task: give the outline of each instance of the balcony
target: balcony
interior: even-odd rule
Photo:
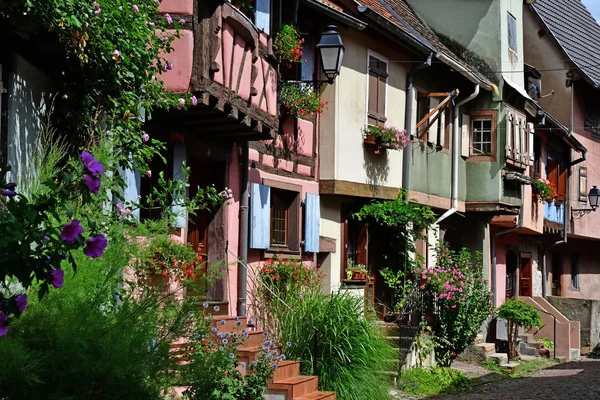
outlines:
[[[252,140],[271,139],[275,137],[279,127],[277,100],[278,75],[269,36],[257,29],[250,19],[230,3],[218,1],[201,1],[196,8],[192,29],[183,31],[182,43],[173,42],[176,65],[184,65],[181,72],[163,74],[167,89],[174,92],[192,92],[198,100],[198,105],[185,111],[173,111],[159,115],[155,119],[172,127],[174,123],[181,133],[194,135],[206,139]]]
[[[544,205],[544,231],[554,233],[564,230],[563,229],[565,206],[564,202],[557,203],[555,202],[551,203],[545,202]]]

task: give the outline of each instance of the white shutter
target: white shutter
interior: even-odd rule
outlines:
[[[184,173],[182,171],[182,167],[186,161],[186,146],[183,144],[175,144],[173,151],[173,180],[181,180],[185,179]],[[176,204],[172,205],[172,210],[175,215],[175,226],[178,228],[186,228],[187,224],[187,212],[185,207],[183,204],[186,198],[174,198],[173,200]],[[182,196],[186,196],[184,192]]]
[[[532,166],[534,165],[535,156],[534,153],[534,125],[533,123],[529,123],[527,124],[528,128],[528,143],[529,165]]]
[[[521,150],[521,159],[518,160],[523,163],[528,163],[529,161],[528,149],[527,144],[527,134],[526,120],[521,118],[520,123],[520,128]]]
[[[462,114],[462,120],[461,155],[464,157],[470,157],[470,116],[467,114]]]
[[[446,108],[442,110],[441,109],[441,114],[439,120],[439,145],[443,147],[445,145],[446,127],[446,120],[445,122],[446,116],[446,110],[450,108]]]
[[[506,157],[509,158],[513,158],[513,154],[512,152],[513,148],[512,143],[512,135],[513,119],[514,117],[512,113],[508,112],[507,111],[505,124],[506,146]]]
[[[516,115],[513,119],[513,142],[514,150],[513,157],[515,160],[519,160],[521,155],[520,140],[520,120]]]
[[[141,182],[141,178],[140,171],[137,169],[133,170],[127,169],[123,171],[123,179],[125,184],[123,192],[123,199],[127,207],[132,209],[132,215],[135,219],[139,221],[140,217],[140,208],[134,205],[139,204],[140,200],[138,197],[140,194]]]

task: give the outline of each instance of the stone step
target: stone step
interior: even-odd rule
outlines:
[[[481,352],[486,355],[488,354],[492,354],[496,352],[494,343],[478,343],[480,344],[475,344],[474,347],[476,350]]]
[[[217,316],[213,318],[212,325],[217,328],[218,332],[221,333],[227,332],[234,333],[240,333],[242,329],[252,329],[247,326],[247,319],[248,318],[244,317]]]
[[[580,358],[580,349],[578,348],[570,348],[570,361],[577,360]]]
[[[494,353],[492,354],[486,355],[486,359],[492,360],[499,364],[504,364],[508,363],[508,354],[504,353]]]
[[[296,398],[293,399],[295,400],[335,400],[336,396],[335,392],[334,392],[315,391]]]
[[[521,355],[520,358],[523,361],[530,361],[537,360],[541,357],[539,356],[535,356]]]
[[[484,343],[484,340],[483,335],[479,334],[478,334],[475,339],[474,342],[475,345]]]
[[[286,392],[286,399],[295,399],[297,398],[318,390],[318,378],[315,376],[296,376],[293,377],[273,382],[269,384],[268,389],[269,391],[282,392]]]
[[[500,364],[500,369],[503,371],[508,373],[512,375],[513,374],[518,371],[520,364],[517,362],[512,361],[510,362]]]
[[[530,343],[535,342],[534,335],[532,334],[524,333],[518,335],[518,339],[519,339],[527,343]]]
[[[285,360],[278,363],[278,367],[276,368],[273,376],[271,381],[278,381],[286,379],[300,375],[300,362]]]
[[[541,349],[545,348],[545,343],[543,342],[539,342],[533,341],[535,342],[530,342],[527,344],[529,347],[533,347],[537,349]]]
[[[520,342],[518,346],[517,345],[517,349],[521,355],[534,356],[538,355],[538,349],[534,347],[530,346],[530,342],[529,344],[525,342]]]

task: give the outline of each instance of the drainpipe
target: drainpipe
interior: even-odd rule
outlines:
[[[407,132],[407,136],[410,140],[412,133],[413,102],[414,96],[414,76],[417,71],[431,66],[431,64],[433,53],[430,53],[426,61],[422,64],[413,67],[409,72],[407,79],[407,97],[405,115],[405,128]],[[411,157],[410,149],[407,148],[403,153],[403,173],[402,186],[405,190],[409,190]],[[406,201],[408,202],[408,196]]]
[[[248,181],[249,159],[249,153],[248,142],[242,143],[241,168],[241,184],[240,211],[239,244],[239,255],[240,261],[238,265],[238,294],[237,315],[242,316],[246,316],[246,312],[247,272],[246,268],[248,257],[249,203]]]
[[[497,257],[497,248],[496,241],[499,236],[507,234],[517,230],[523,227],[524,209],[524,205],[522,205],[520,209],[519,216],[519,221],[517,226],[494,233],[492,239],[492,263],[491,280],[492,284],[494,307],[497,303],[497,284],[496,279]],[[523,185],[521,185],[521,190],[523,193]]]
[[[459,155],[460,139],[458,126],[459,124],[460,107],[475,98],[479,93],[480,85],[476,83],[474,92],[468,97],[459,102],[454,108],[453,123],[453,135],[452,158],[452,181],[451,188],[452,208],[442,215],[435,223],[438,224],[453,214],[458,211],[458,169]]]

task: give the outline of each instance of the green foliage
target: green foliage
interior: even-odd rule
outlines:
[[[174,301],[170,295],[137,286],[135,292],[123,292],[122,270],[126,268],[137,247],[126,240],[124,233],[116,229],[111,232],[111,244],[103,257],[93,260],[80,254],[75,255],[79,268],[77,274],[67,273],[65,287],[60,291],[51,292],[43,301],[31,301],[24,315],[12,324],[9,334],[0,339],[0,358],[4,361],[0,372],[0,392],[10,398],[79,399],[85,398],[144,399],[161,399],[163,390],[173,384],[167,371],[174,366],[168,356],[171,340],[181,335],[180,317],[186,312],[186,307]],[[34,294],[40,287],[33,287],[28,293]]]
[[[367,125],[363,130],[363,135],[372,135],[376,137],[378,149],[374,152],[378,155],[380,151],[388,149],[397,150],[403,150],[408,145],[409,139],[406,135],[407,130],[400,130],[395,127],[386,125],[382,126]]]
[[[520,327],[529,328],[540,326],[542,322],[538,310],[534,307],[515,298],[511,298],[503,303],[497,310],[497,314],[498,318],[515,324]]]
[[[487,282],[483,279],[483,271],[481,265],[481,254],[477,254],[474,263],[470,251],[464,248],[459,252],[449,250],[443,242],[437,249],[437,262],[435,267],[428,269],[420,269],[415,272],[420,275],[421,281],[420,289],[424,291],[427,298],[433,301],[437,301],[437,310],[434,328],[435,335],[444,341],[436,349],[436,359],[440,365],[449,366],[457,354],[461,353],[473,342],[483,323],[492,313],[491,296]]]
[[[302,62],[302,54],[303,56],[302,48],[304,40],[300,36],[300,34],[296,27],[287,24],[282,26],[280,31],[275,36],[273,43],[273,51],[276,56],[282,62],[289,63],[298,62]]]
[[[540,342],[544,343],[544,347],[547,349],[554,349],[554,345],[552,341],[550,339],[546,338],[539,338],[535,339],[536,342]]]
[[[159,74],[173,67],[164,56],[172,51],[171,43],[179,34],[179,23],[170,17],[160,15],[158,8],[159,2],[152,0],[139,0],[134,4],[125,0],[99,0],[95,2],[83,0],[12,0],[2,23],[10,24],[16,29],[25,26],[31,31],[40,32],[39,41],[43,40],[47,47],[57,46],[58,52],[55,62],[48,66],[59,94],[55,103],[55,121],[65,136],[77,147],[91,143],[108,134],[113,138],[114,152],[118,164],[124,166],[133,163],[141,167],[154,155],[160,144],[156,139],[147,144],[143,139],[143,120],[140,109],[145,109],[148,114],[156,107],[165,108],[177,106],[181,108],[194,103],[190,94],[179,96],[165,92]]]
[[[446,368],[416,368],[402,371],[399,381],[399,385],[400,389],[409,394],[421,397],[432,396],[446,392],[462,392],[470,388],[470,381],[462,372]]]
[[[262,400],[267,388],[269,378],[273,377],[273,372],[286,357],[277,350],[272,349],[275,343],[267,339],[253,362],[248,366],[249,374],[245,376],[240,373],[237,349],[248,336],[250,327],[242,327],[242,322],[238,321],[236,327],[230,332],[216,332],[215,324],[211,318],[196,318],[191,331],[191,340],[187,345],[189,362],[181,368],[181,383],[190,385],[184,396],[189,399],[206,400]]]
[[[306,375],[319,375],[319,388],[336,392],[338,398],[348,400],[372,400],[389,399],[388,386],[388,378],[384,373],[393,369],[388,361],[397,359],[398,355],[384,338],[380,329],[364,313],[365,308],[364,299],[347,293],[329,295],[321,294],[286,300],[295,311],[282,315],[283,341],[291,346],[286,349],[287,357],[301,361],[301,372]],[[314,361],[317,369],[313,370]],[[318,338],[315,344],[315,334]]]
[[[309,117],[315,114],[322,114],[328,107],[327,105],[328,101],[323,102],[320,93],[316,91],[312,85],[301,83],[285,83],[281,85],[280,98],[280,102],[288,111],[292,115],[297,118]]]
[[[497,316],[498,318],[507,322],[508,343],[509,351],[509,358],[514,359],[516,356],[516,349],[519,327],[530,328],[540,326],[542,322],[539,313],[536,308],[515,298],[511,298],[503,303],[497,310]]]
[[[532,188],[534,197],[536,197],[538,201],[542,203],[547,202],[552,202],[557,196],[557,192],[554,184],[547,179],[541,178],[539,176],[534,180],[532,182]]]
[[[359,212],[353,215],[359,220],[367,220],[373,223],[371,227],[377,227],[378,232],[389,239],[379,250],[383,252],[379,266],[380,272],[386,283],[394,291],[394,304],[392,308],[398,308],[411,284],[410,277],[423,259],[417,251],[415,244],[416,240],[427,240],[424,232],[435,220],[435,213],[428,207],[408,202],[406,190],[401,190],[397,199],[388,201],[375,201],[363,206]]]

